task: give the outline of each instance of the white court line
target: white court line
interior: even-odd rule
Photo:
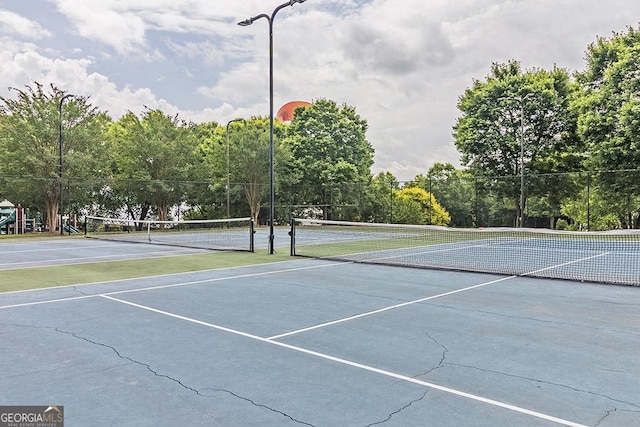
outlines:
[[[131,302],[123,300],[106,295],[101,295],[101,297],[117,302],[166,316],[185,321],[247,338],[302,353],[345,365],[353,367],[422,386],[465,398],[513,411],[548,421],[554,422],[563,425],[575,427],[586,427],[585,425],[527,409],[495,400],[421,380],[404,375],[366,365],[307,349],[275,341],[271,339],[262,337],[202,321]]]
[[[387,307],[332,321],[288,332],[270,337],[267,339],[277,339],[337,324],[384,312],[395,309],[423,302],[482,287],[492,284],[512,279],[523,276],[527,276],[551,269],[558,268],[571,264],[586,261],[591,259],[609,254],[609,252],[600,254],[579,259],[532,271],[519,275],[513,275],[460,289],[399,304]]]
[[[0,251],[0,255],[5,254],[23,253],[40,252],[52,252],[50,251],[58,252],[62,249],[58,247],[50,247],[48,248],[42,248],[28,249],[16,250]],[[120,246],[128,246],[124,244],[118,244],[112,245],[104,244],[100,245],[74,246],[68,245],[68,250],[91,249],[111,247]]]
[[[48,304],[76,300],[131,293],[187,286],[197,284],[210,283],[229,280],[277,274],[305,270],[318,268],[333,267],[340,264],[330,263],[324,264],[269,271],[264,272],[252,273],[193,281],[154,286],[96,294],[62,298],[0,306],[0,310],[4,309],[24,307]],[[159,276],[149,276],[141,278],[134,278],[122,279],[109,282],[100,282],[84,284],[83,286],[141,279],[145,279],[170,276],[174,274]],[[58,289],[79,286],[83,285],[68,285],[63,287],[57,287],[27,290],[30,291],[36,291],[44,289]],[[254,267],[260,265],[272,265],[276,263],[269,264],[261,264],[249,266]],[[25,292],[27,291],[15,291],[12,293]],[[236,269],[248,266],[239,267],[230,267]],[[217,269],[212,271],[218,271],[227,269]],[[286,263],[292,261],[282,261]]]
[[[167,253],[166,251],[157,252],[144,252],[138,253],[133,256],[129,254],[120,254],[96,256],[81,258],[75,258],[82,261],[75,262],[55,263],[57,261],[67,261],[63,259],[53,259],[45,260],[4,263],[0,263],[0,271],[9,271],[19,269],[48,268],[53,267],[63,267],[68,266],[88,264],[96,262],[95,260],[102,260],[106,258],[111,258],[115,261],[144,260],[152,256],[156,258],[198,255],[204,253],[214,253],[213,251],[205,252],[195,252],[181,253],[189,250],[188,249],[184,249],[179,251]],[[49,263],[49,264],[29,266],[19,266],[26,264],[35,264],[38,263]],[[17,266],[15,267],[3,268],[4,265]]]
[[[269,337],[268,340],[273,340],[325,327],[349,321],[395,309],[423,302],[447,296],[485,286],[515,278],[518,276],[509,276],[460,289],[419,299],[397,304],[379,309],[344,318],[324,323],[301,329]]]
[[[570,261],[552,266],[533,271],[526,273],[522,274],[522,276],[532,275],[535,274],[548,270],[562,267],[568,265],[589,260],[600,257],[605,256],[610,254],[612,252],[606,252],[602,253],[591,256],[576,260]]]

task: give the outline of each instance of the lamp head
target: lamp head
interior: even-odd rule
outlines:
[[[239,21],[237,25],[242,26],[248,26],[252,24],[253,23],[253,19],[251,18],[240,22]]]

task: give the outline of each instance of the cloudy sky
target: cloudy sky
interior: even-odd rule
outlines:
[[[608,37],[640,22],[640,2],[633,0],[311,0],[280,10],[274,22],[274,109],[289,101],[326,98],[353,106],[369,124],[368,138],[376,150],[373,172],[390,171],[401,181],[426,172],[434,162],[451,162],[458,167],[460,158],[450,133],[458,113],[455,102],[474,79],[485,79],[492,62],[520,61],[525,69],[562,67],[572,71],[583,70],[586,47],[599,36]],[[92,103],[118,120],[127,110],[139,114],[148,106],[196,122],[215,121],[223,125],[234,117],[268,116],[268,22],[262,19],[245,28],[235,23],[262,13],[269,14],[285,0],[0,0],[0,96],[13,96],[8,87],[23,87],[33,82],[52,83],[73,94],[90,95]]]

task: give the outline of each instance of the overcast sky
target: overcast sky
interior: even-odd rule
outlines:
[[[457,114],[456,101],[474,79],[485,79],[492,62],[520,61],[524,69],[561,67],[573,71],[583,70],[586,47],[599,36],[608,37],[640,22],[640,0],[309,0],[281,10],[274,21],[274,110],[289,101],[326,98],[352,106],[369,124],[368,139],[376,150],[373,172],[389,171],[402,181],[424,172],[435,162],[450,162],[459,167],[459,156],[451,135]],[[263,13],[269,14],[285,0],[0,0],[0,96],[13,96],[8,87],[23,87],[33,82],[52,83],[72,94],[90,95],[92,103],[118,120],[127,110],[139,114],[147,107],[196,122],[215,121],[223,125],[234,117],[269,116],[268,45],[268,24],[264,18],[245,28],[235,24],[239,21]]]

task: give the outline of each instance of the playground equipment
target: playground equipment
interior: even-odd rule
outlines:
[[[23,234],[26,232],[32,232],[35,228],[35,219],[29,219],[25,214],[25,210],[19,203],[17,207],[12,203],[5,199],[4,201],[0,202],[0,234]]]

